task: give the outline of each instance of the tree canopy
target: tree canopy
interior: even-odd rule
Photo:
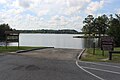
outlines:
[[[89,33],[89,35],[93,33],[98,33],[99,35],[99,39],[102,33],[102,35],[105,35],[106,34],[110,36],[114,37],[115,40],[114,40],[116,44],[116,46],[120,46],[120,40],[119,42],[120,38],[120,14],[115,14],[115,16],[114,18],[112,14],[109,16],[108,16],[104,14],[104,15],[96,17],[95,19],[93,16],[94,15],[88,15],[83,22],[84,24],[83,28],[82,29],[83,32]]]
[[[5,31],[12,31],[12,27],[11,29],[10,26],[7,24],[1,24],[0,27],[0,41],[4,41],[5,39]]]

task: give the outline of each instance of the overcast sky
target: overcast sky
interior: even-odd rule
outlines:
[[[17,29],[54,29],[74,29],[80,31],[83,25],[83,23],[82,23],[84,19],[87,15],[91,14],[95,16],[97,16],[103,14],[107,14],[107,15],[111,14],[120,13],[120,0],[0,0],[0,24],[4,23],[8,23],[10,26],[11,27]]]

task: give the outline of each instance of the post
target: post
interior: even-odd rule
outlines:
[[[112,52],[109,52],[109,60],[112,60]]]
[[[102,50],[102,56],[104,56],[104,50]]]
[[[93,42],[93,55],[95,55],[95,42]]]
[[[6,33],[5,40],[5,46],[7,50],[7,35]]]
[[[18,34],[18,50],[19,48],[19,32]]]
[[[95,33],[93,33],[93,55],[95,55]]]

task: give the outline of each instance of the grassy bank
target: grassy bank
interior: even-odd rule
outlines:
[[[17,46],[9,46],[6,48],[6,47],[0,46],[0,53],[6,53],[6,52],[14,52],[19,50],[28,50],[28,49],[33,49],[33,48],[40,48],[40,47],[23,47],[23,46],[21,46],[19,48]],[[41,48],[43,48],[41,47]]]
[[[95,48],[95,55],[93,55],[93,50],[91,47],[90,49],[86,49],[85,53],[87,54],[85,56],[81,58],[81,60],[86,61],[91,61],[100,62],[120,62],[120,54],[113,54],[112,59],[111,61],[107,59],[110,57],[109,56],[109,52],[107,51],[104,52],[104,56],[102,55],[102,51],[101,50],[97,48],[96,50]],[[120,51],[120,48],[116,48],[113,50],[117,50]]]

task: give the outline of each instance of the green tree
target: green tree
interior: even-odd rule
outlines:
[[[82,31],[88,33],[90,37],[91,32],[92,34],[92,29],[93,25],[92,24],[94,19],[93,15],[88,15],[83,22],[85,24],[82,29]]]
[[[92,32],[97,33],[98,33],[99,37],[98,44],[99,47],[100,45],[100,39],[101,35],[105,35],[106,34],[110,36],[113,36],[114,38],[114,39],[116,46],[120,46],[120,40],[119,42],[120,38],[120,14],[115,14],[115,17],[113,17],[111,13],[110,17],[107,17],[105,14],[101,16],[96,17],[98,18],[93,18],[92,15],[88,15],[87,18],[86,17],[84,21],[83,21],[85,25],[83,26],[82,31],[88,33],[89,33],[89,37]]]
[[[97,32],[99,34],[98,45],[100,48],[100,41],[101,35],[105,35],[107,33],[109,26],[109,18],[105,15],[101,15],[103,16],[97,16],[99,17],[95,18],[93,24],[95,25],[93,27],[95,32]]]
[[[116,18],[114,18],[111,14],[110,19],[110,26],[108,31],[108,35],[114,37],[114,40],[117,47],[120,47],[120,40],[119,42],[120,38],[120,15],[116,14],[115,13]]]
[[[0,27],[0,41],[5,41],[5,36],[6,38],[5,34],[5,31],[12,31],[12,30],[8,24],[1,24]]]
[[[99,16],[96,18],[95,19],[92,15],[88,15],[87,18],[86,17],[84,21],[83,21],[85,24],[82,29],[83,31],[89,33],[89,37],[91,33],[98,33],[99,35],[98,46],[100,46],[100,38],[102,33],[103,35],[106,34],[107,30],[108,32],[109,24],[109,18],[105,15]]]

